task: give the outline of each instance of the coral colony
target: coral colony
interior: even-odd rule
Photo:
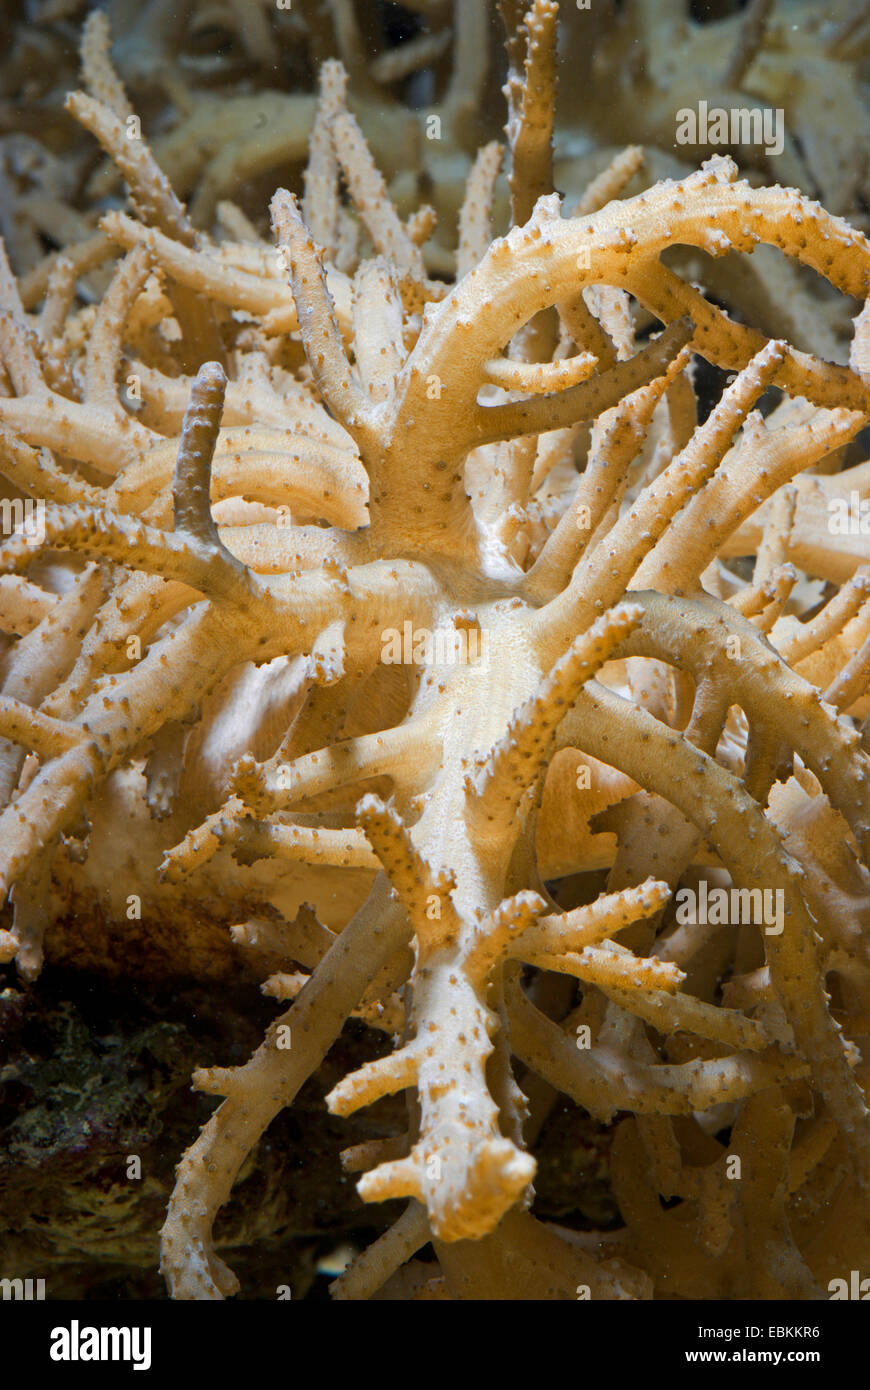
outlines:
[[[182,1155],[163,1227],[161,1269],[175,1299],[222,1299],[240,1283],[216,1248],[214,1224],[266,1132],[355,1019],[379,1045],[330,1082],[332,1126],[404,1091],[403,1131],[346,1147],[342,1159],[376,1231],[331,1286],[338,1299],[820,1299],[864,1289],[870,1260],[870,544],[860,523],[870,488],[863,429],[870,415],[870,255],[863,223],[868,119],[855,69],[870,48],[866,8],[753,2],[702,25],[679,0],[635,4],[457,0],[409,1],[414,34],[371,52],[364,4],[223,6],[248,72],[267,71],[287,32],[316,75],[317,91],[240,83],[225,55],[177,66],[166,6],[82,14],[76,3],[32,6],[45,51],[83,21],[80,87],[39,126],[4,138],[5,251],[0,258],[0,466],[8,499],[0,548],[3,681],[0,703],[0,955],[11,987],[40,993],[43,957],[100,966],[100,941],[112,931],[113,974],[135,973],[149,950],[172,971],[208,981],[219,958],[281,1003],[254,1053],[193,1071],[193,1088],[221,1100]],[[569,1102],[606,1136],[616,1221],[559,1223],[535,1211],[540,1132],[548,1112]],[[463,151],[475,112],[490,120],[507,28],[506,139]],[[128,92],[161,84],[176,119],[149,133]],[[79,194],[63,169],[63,148],[87,160]],[[641,74],[625,56],[636,36],[647,46]]]

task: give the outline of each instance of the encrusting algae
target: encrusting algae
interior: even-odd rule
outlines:
[[[407,1091],[407,1133],[343,1151],[365,1203],[403,1199],[403,1212],[333,1283],[336,1298],[569,1299],[819,1299],[870,1251],[870,523],[863,429],[870,413],[870,249],[861,227],[866,175],[843,146],[809,138],[807,113],[825,73],[865,56],[870,32],[844,9],[828,34],[798,5],[795,37],[780,5],[758,4],[702,27],[675,4],[603,5],[585,115],[579,80],[565,106],[587,149],[575,159],[554,137],[559,9],[554,0],[501,0],[507,35],[507,143],[461,149],[489,81],[490,6],[416,1],[417,35],[374,56],[353,36],[354,6],[321,6],[307,33],[318,93],[237,92],[217,57],[211,79],[227,84],[220,139],[197,141],[192,131],[219,99],[193,89],[176,129],[150,143],[111,58],[107,16],[94,10],[83,25],[82,84],[65,106],[112,163],[91,167],[92,212],[58,192],[66,234],[46,257],[37,199],[6,216],[0,272],[0,467],[17,527],[0,545],[1,662],[0,958],[32,982],[46,959],[123,976],[132,944],[144,976],[256,980],[283,1007],[246,1063],[196,1069],[193,1087],[222,1100],[181,1159],[162,1234],[162,1270],[174,1298],[222,1299],[239,1284],[214,1247],[213,1224],[262,1134],[318,1068],[351,1016],[391,1039],[389,1051],[342,1076],[326,1099],[337,1118]],[[782,73],[818,49],[786,110],[788,187],[772,182],[773,155],[741,174],[730,154],[701,150],[693,172],[640,145],[599,153],[605,137],[673,145],[661,131],[694,97],[671,71],[680,43],[725,62],[716,103],[777,102]],[[622,1226],[578,1231],[535,1215],[536,1137],[558,1094],[614,1132],[609,1171]],[[630,24],[647,36],[655,100],[624,108],[606,137],[596,85],[621,72]],[[269,65],[284,17],[253,1],[220,7],[256,64]],[[296,161],[308,150],[301,190],[275,189],[266,226],[231,197],[236,185]],[[402,83],[435,72],[442,96],[415,116],[401,100]],[[225,134],[246,100],[267,114],[255,137]],[[587,14],[564,15],[563,51],[581,52]],[[156,83],[128,29],[121,50],[145,88]],[[4,137],[8,173],[31,134]],[[181,102],[178,63],[160,79]],[[860,103],[857,78],[835,101]],[[120,177],[129,203],[107,196]]]

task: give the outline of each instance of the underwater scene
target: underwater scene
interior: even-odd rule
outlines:
[[[69,0],[5,0],[0,17],[0,1302],[286,1301],[851,1302],[870,1299],[870,2],[861,0]]]

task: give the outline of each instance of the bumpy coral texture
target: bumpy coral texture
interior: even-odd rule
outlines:
[[[248,1156],[354,1015],[392,1039],[383,1056],[342,1078],[327,1099],[337,1117],[407,1090],[408,1134],[345,1151],[365,1202],[405,1199],[405,1211],[335,1282],[337,1298],[817,1298],[870,1249],[870,957],[869,573],[867,533],[831,531],[831,505],[870,493],[859,435],[870,413],[866,309],[838,366],[752,325],[752,276],[735,273],[734,318],[674,268],[674,246],[739,265],[758,247],[785,253],[797,299],[804,266],[862,306],[870,291],[870,246],[862,233],[794,188],[750,185],[727,156],[623,198],[644,152],[618,152],[567,215],[552,173],[558,5],[507,0],[507,147],[484,145],[468,170],[455,249],[426,252],[437,217],[427,205],[400,214],[347,98],[348,72],[332,58],[321,65],[302,199],[280,187],[271,200],[271,246],[237,205],[201,195],[198,226],[138,131],[98,14],[86,22],[83,84],[66,106],[110,156],[131,200],[19,281],[1,258],[0,466],[11,498],[48,504],[0,548],[4,657],[0,720],[0,893],[12,903],[0,957],[34,979],[46,948],[121,970],[132,945],[209,979],[245,969],[287,1006],[245,1065],[196,1071],[193,1086],[224,1099],[182,1159],[163,1231],[163,1270],[175,1298],[225,1298],[238,1282],[214,1249],[213,1224]],[[566,1230],[533,1215],[536,1133],[558,1092],[615,1129],[611,1177],[624,1224],[615,1232]],[[686,920],[674,912],[679,891],[705,881],[750,904],[764,891],[781,904],[782,923]],[[379,81],[431,64],[450,42],[439,6],[431,26]],[[480,82],[466,55],[440,111],[449,129]],[[700,421],[694,385],[698,361],[729,373],[717,403]],[[509,162],[509,231],[494,236],[493,207],[503,157]],[[753,5],[740,42],[758,47],[767,7]],[[486,9],[462,3],[465,55]],[[115,260],[95,304],[87,285]],[[438,1264],[413,1259],[431,1241]]]

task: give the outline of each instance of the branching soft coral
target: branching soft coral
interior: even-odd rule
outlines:
[[[107,899],[107,800],[123,806],[142,848],[120,877],[155,935],[168,917],[183,961],[190,903],[205,902],[269,995],[290,1002],[245,1065],[196,1071],[193,1085],[223,1100],[181,1161],[163,1232],[163,1271],[176,1298],[221,1298],[238,1284],[215,1250],[212,1226],[250,1152],[354,1015],[393,1037],[392,1050],[343,1077],[326,1099],[337,1117],[407,1090],[408,1132],[346,1153],[364,1200],[409,1199],[404,1214],[337,1281],[337,1297],[401,1296],[402,1267],[431,1240],[439,1261],[436,1293],[457,1298],[691,1297],[816,1297],[830,1267],[831,1215],[817,1194],[822,1166],[860,1244],[870,1234],[867,942],[851,915],[870,893],[870,757],[858,721],[867,714],[869,599],[858,551],[835,548],[809,490],[866,493],[866,465],[817,476],[856,437],[870,411],[859,328],[851,367],[834,365],[732,319],[661,260],[674,244],[719,255],[773,245],[862,302],[870,291],[870,249],[863,235],[792,188],[750,188],[727,157],[626,200],[608,201],[636,165],[630,152],[569,218],[551,184],[557,6],[540,0],[507,5],[512,228],[493,236],[491,200],[501,152],[486,146],[473,166],[461,215],[457,283],[432,279],[422,250],[433,214],[401,218],[346,99],[338,63],[324,65],[303,202],[280,188],[270,203],[276,249],[198,232],[144,143],[126,151],[110,68],[67,104],[119,165],[138,216],[108,212],[101,233],[122,255],[95,314],[76,306],[72,273],[54,274],[24,302],[4,262],[0,469],[22,498],[47,502],[41,528],[20,528],[0,549],[6,652],[0,710],[0,887],[14,909],[0,952],[35,977],[52,915],[93,891]],[[619,1112],[612,1175],[626,1230],[586,1236],[539,1221],[531,1212],[536,1165],[523,1085],[530,1072],[606,1124]],[[747,905],[771,895],[782,908],[779,931],[752,914],[738,926],[674,915],[680,894],[706,877]],[[698,423],[690,354],[733,372],[718,404]],[[552,879],[585,875],[578,902],[560,905]],[[758,550],[751,580],[722,562]],[[820,604],[818,577],[844,585]],[[662,326],[641,342],[640,312]]]

